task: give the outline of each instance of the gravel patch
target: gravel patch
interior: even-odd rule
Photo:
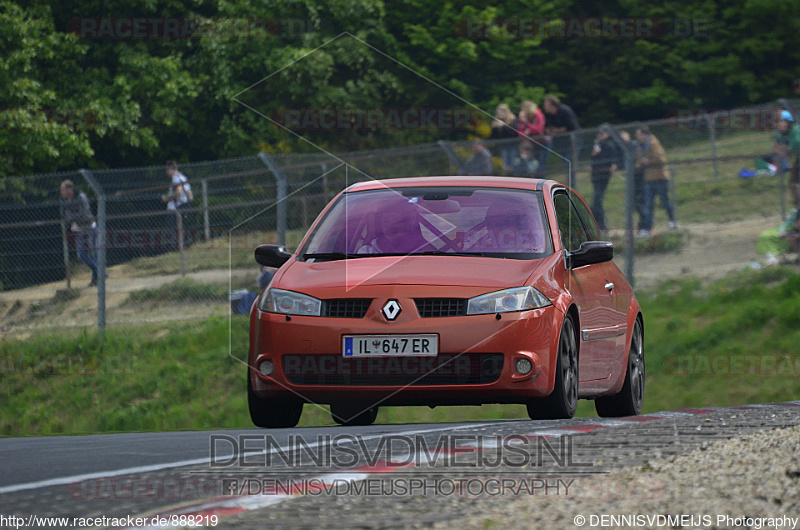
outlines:
[[[637,518],[635,528],[793,528],[792,524],[782,525],[784,521],[758,522],[758,518],[800,518],[800,426],[763,432],[711,443],[684,455],[675,455],[659,460],[646,460],[641,467],[622,468],[603,477],[590,477],[578,480],[566,496],[526,497],[506,497],[502,503],[483,503],[480,513],[472,513],[461,519],[433,526],[437,528],[578,528],[575,522],[576,515],[585,517],[585,527],[601,526],[607,528],[631,527],[626,520],[598,519],[602,515],[684,516],[665,525],[663,520]]]

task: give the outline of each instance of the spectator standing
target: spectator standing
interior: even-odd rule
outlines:
[[[794,206],[797,207],[800,196],[800,127],[795,121],[793,116],[789,110],[783,110],[780,114],[780,119],[777,124],[777,129],[773,148],[774,158],[773,159],[779,170],[790,164],[789,186]]]
[[[491,155],[481,139],[475,139],[472,144],[472,154],[468,159],[464,167],[465,175],[487,176],[493,174],[493,167]]]
[[[644,215],[639,232],[639,237],[650,237],[652,228],[654,215],[654,202],[656,196],[660,197],[661,203],[664,207],[669,217],[669,226],[671,230],[677,228],[674,213],[674,209],[669,198],[669,171],[667,164],[665,151],[659,141],[646,125],[637,129],[636,134],[637,147],[636,152],[636,167],[642,169],[644,174],[644,204],[643,211]]]
[[[608,129],[605,125],[598,130],[591,154],[591,178],[593,189],[593,197],[591,209],[600,229],[604,231],[607,229],[605,214],[603,205],[604,195],[613,174],[621,164],[620,160],[621,152],[611,137]]]
[[[535,139],[540,136],[543,136],[545,132],[545,117],[534,101],[526,100],[521,104],[520,115],[517,125],[518,136],[522,137]]]
[[[500,151],[504,169],[506,173],[510,172],[512,164],[518,153],[516,142],[512,142],[512,139],[517,138],[517,127],[518,119],[511,111],[510,107],[506,103],[502,103],[496,106],[494,118],[492,122],[490,138],[501,142],[501,146]]]
[[[642,223],[644,219],[644,169],[636,166],[634,168],[634,207],[639,217],[637,228],[638,230],[642,230]],[[630,149],[631,152],[636,153],[636,142],[631,137],[629,132],[624,130],[619,133],[621,138],[627,145],[627,149]]]
[[[540,171],[544,169],[549,151],[550,144],[546,140],[544,135],[546,119],[541,109],[532,100],[526,100],[521,104],[520,117],[517,126],[517,131],[519,137],[535,141],[539,146],[535,151],[535,155]]]
[[[75,236],[75,245],[79,259],[91,269],[92,275],[89,287],[96,286],[98,278],[97,251],[96,243],[97,239],[97,227],[94,216],[92,214],[87,196],[83,192],[76,188],[71,180],[64,180],[60,186],[60,206],[61,216],[66,228]]]
[[[166,174],[170,181],[170,185],[169,192],[161,197],[162,201],[167,204],[167,210],[171,212],[176,212],[184,208],[188,207],[193,199],[193,192],[186,176],[179,171],[175,160],[168,160],[166,164]],[[167,215],[167,229],[177,235],[177,221],[176,214]],[[186,218],[184,213],[180,213],[185,225]],[[176,241],[176,249],[177,247],[177,238]]]
[[[545,97],[543,102],[544,112],[546,120],[545,127],[545,131],[548,136],[559,135],[553,138],[551,144],[554,151],[571,162],[570,168],[573,185],[576,185],[575,179],[575,164],[578,160],[573,158],[573,153],[571,137],[562,133],[574,131],[580,128],[576,115],[572,108],[561,102],[557,96],[550,94]],[[581,145],[580,137],[576,136],[575,152],[579,154]]]

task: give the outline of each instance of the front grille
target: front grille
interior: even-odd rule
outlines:
[[[467,300],[459,298],[421,298],[415,300],[418,312],[421,318],[444,317],[466,315]]]
[[[463,354],[441,354],[435,357],[407,356],[356,358],[333,354],[289,354],[282,356],[282,367],[289,383],[301,385],[347,385],[351,386],[366,385],[384,386],[457,385],[486,384],[496,381],[502,372],[504,357],[502,353],[465,353]]]
[[[321,315],[326,317],[341,318],[363,318],[365,315],[371,303],[372,299],[353,298],[345,298],[341,299],[333,299],[323,300]]]

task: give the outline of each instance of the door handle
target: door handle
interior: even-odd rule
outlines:
[[[613,283],[609,282],[605,284],[605,289],[609,291],[609,292],[613,291],[614,287],[615,287]]]

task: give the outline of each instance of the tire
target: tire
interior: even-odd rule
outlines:
[[[578,392],[578,349],[574,323],[572,317],[568,315],[564,320],[559,339],[554,388],[551,394],[546,397],[527,404],[528,415],[532,419],[568,419],[573,417],[577,408]]]
[[[641,322],[637,318],[632,336],[628,359],[625,381],[619,394],[595,399],[595,406],[597,414],[602,417],[616,417],[631,416],[640,414],[642,409],[645,379],[645,360],[643,346],[643,331]]]
[[[277,398],[263,399],[255,395],[252,388],[250,367],[248,367],[247,387],[248,397],[248,406],[251,419],[255,426],[265,428],[280,428],[295,427],[298,423],[302,413],[303,403],[301,400],[294,398]]]
[[[377,405],[366,408],[361,404],[355,403],[338,403],[330,405],[331,415],[334,421],[340,425],[345,426],[364,426],[373,424],[376,420],[379,407]]]

